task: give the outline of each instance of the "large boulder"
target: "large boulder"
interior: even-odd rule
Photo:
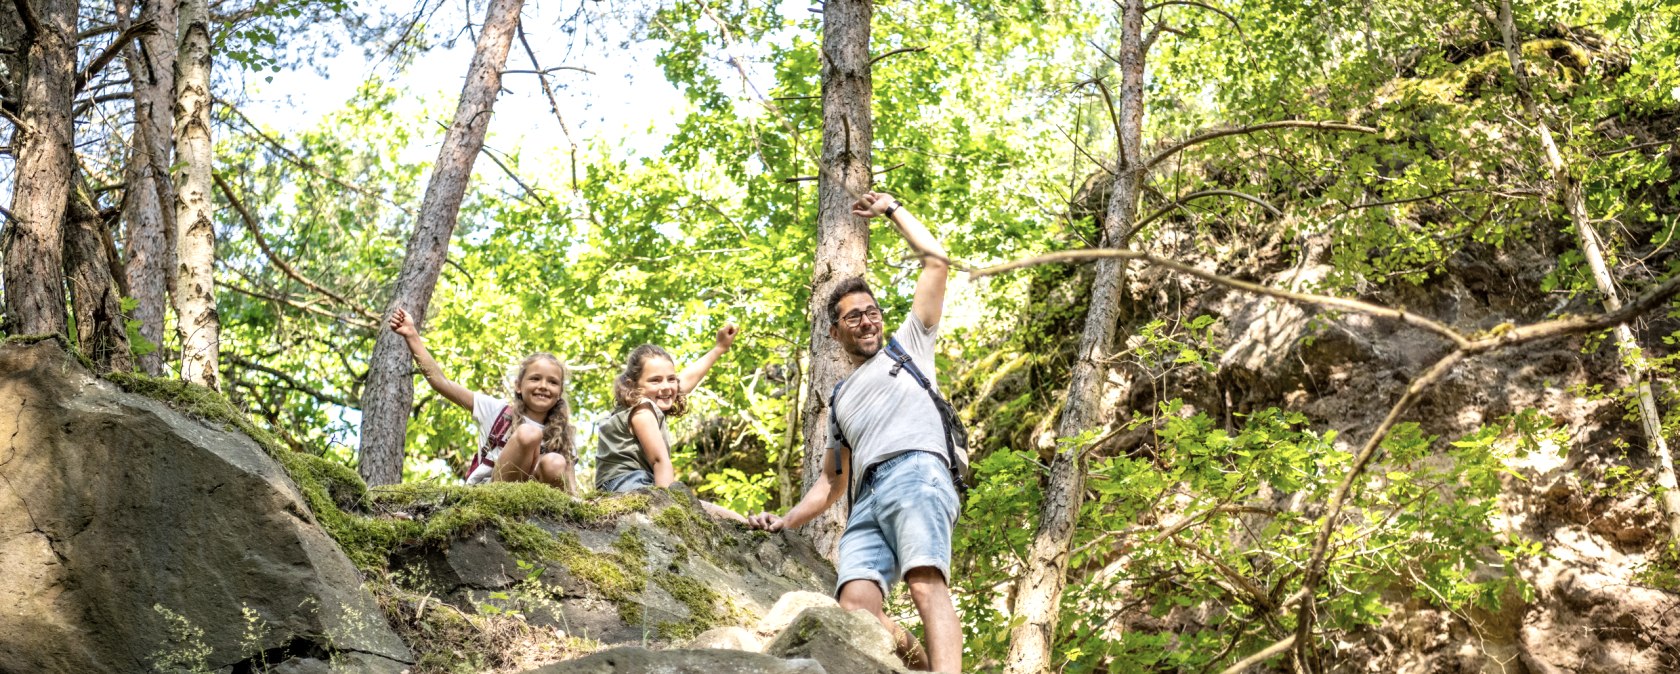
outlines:
[[[601,652],[582,658],[550,665],[528,672],[532,674],[822,674],[847,671],[826,669],[815,661],[806,659],[787,660],[750,652],[706,649],[653,651],[638,647],[624,647]]]
[[[401,671],[413,657],[364,587],[356,569],[321,527],[282,467],[247,435],[187,415],[93,375],[53,341],[0,345],[0,579],[0,672],[60,672],[184,670],[249,670],[265,666],[285,671]]]
[[[821,662],[827,671],[853,674],[894,674],[904,671],[903,662],[895,655],[892,638],[883,625],[866,611],[851,611],[835,606],[810,608],[801,613],[765,650],[770,655],[787,658],[807,658]]]

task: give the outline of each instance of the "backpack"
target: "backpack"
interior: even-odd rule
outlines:
[[[933,388],[932,382],[922,373],[895,337],[890,337],[884,351],[895,364],[888,373],[895,378],[901,370],[909,372],[929,395],[940,415],[946,438],[948,466],[960,503],[964,500],[972,481],[971,471],[965,462],[958,460],[958,450],[966,458],[968,438],[967,433],[951,404]],[[852,449],[838,420],[836,404],[845,379],[836,383],[829,401],[830,421],[842,446],[847,450],[849,466],[853,456]],[[848,510],[854,501],[853,484],[861,481],[861,477],[856,480],[848,480],[847,490]]]

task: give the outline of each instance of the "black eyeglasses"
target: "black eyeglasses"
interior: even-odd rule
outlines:
[[[849,327],[855,328],[862,324],[864,319],[879,323],[883,318],[883,312],[877,307],[871,307],[864,310],[853,310],[839,319]]]

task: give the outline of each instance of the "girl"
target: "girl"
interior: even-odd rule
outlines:
[[[389,319],[389,329],[403,337],[429,385],[447,400],[472,412],[478,427],[478,448],[468,469],[468,484],[538,480],[575,495],[578,491],[574,474],[574,437],[565,390],[567,371],[565,365],[550,353],[535,353],[522,360],[515,378],[511,403],[472,391],[447,379],[424,345],[409,314],[398,308]]]
[[[596,488],[610,492],[625,492],[647,486],[668,487],[676,481],[669,453],[672,441],[667,425],[667,417],[680,416],[687,411],[687,396],[734,341],[737,331],[735,325],[727,325],[718,332],[715,346],[698,361],[678,374],[670,354],[656,345],[642,344],[631,351],[624,370],[614,381],[614,395],[618,409],[602,421],[598,428],[599,439]],[[702,507],[714,516],[746,523],[744,516],[702,500]]]

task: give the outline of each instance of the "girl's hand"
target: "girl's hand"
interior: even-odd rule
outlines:
[[[388,325],[391,330],[401,336],[406,337],[418,336],[417,329],[410,315],[403,309],[399,308],[394,311],[390,317]]]
[[[728,324],[718,331],[716,339],[716,345],[724,350],[728,350],[732,345],[738,332],[738,328],[733,324]]]
[[[884,214],[888,209],[897,203],[896,199],[889,194],[877,192],[867,192],[862,195],[851,205],[851,213],[859,217],[870,218]]]

